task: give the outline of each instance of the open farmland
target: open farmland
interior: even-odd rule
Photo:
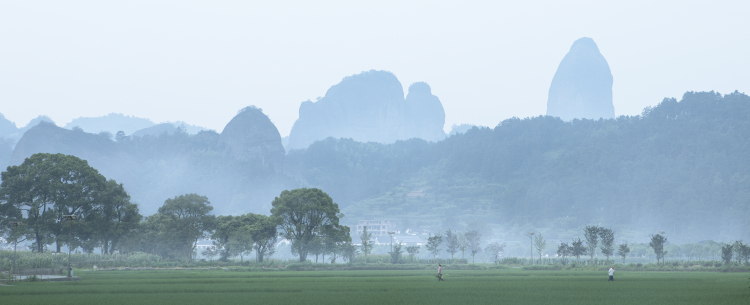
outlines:
[[[748,273],[690,272],[617,272],[614,282],[607,282],[606,272],[580,271],[527,271],[519,270],[445,271],[446,282],[438,282],[431,271],[283,271],[249,272],[240,270],[236,271],[125,271],[75,272],[83,279],[79,282],[23,282],[13,286],[0,286],[0,300],[5,304],[252,304],[520,304],[749,304]]]

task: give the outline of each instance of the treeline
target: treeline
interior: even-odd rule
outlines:
[[[18,166],[12,166],[2,173],[0,188],[0,234],[13,243],[30,239],[34,252],[46,252],[49,245],[54,245],[54,251],[59,252],[64,244],[70,249],[80,248],[89,254],[99,247],[101,254],[143,252],[166,258],[193,261],[199,239],[211,238],[215,246],[202,253],[210,258],[218,254],[222,260],[255,252],[258,261],[263,262],[264,258],[273,254],[278,237],[282,236],[290,240],[292,250],[304,263],[309,255],[331,254],[333,263],[339,255],[351,259],[352,249],[349,227],[338,224],[342,215],[338,207],[327,194],[318,189],[298,189],[282,192],[272,203],[271,216],[250,213],[238,216],[216,216],[211,214],[213,208],[207,197],[194,194],[181,195],[166,200],[156,213],[143,219],[136,204],[131,202],[122,185],[107,179],[85,161],[73,156],[58,154],[35,154]]]

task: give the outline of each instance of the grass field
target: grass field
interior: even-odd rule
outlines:
[[[525,271],[511,270],[452,271],[445,270],[445,282],[438,282],[431,271],[336,271],[306,272],[280,271],[256,272],[208,271],[129,271],[75,272],[83,279],[78,282],[23,282],[13,286],[0,286],[0,304],[206,304],[213,305],[236,304],[502,304],[750,304],[750,291],[748,287],[748,273],[684,272],[616,272],[615,282],[607,282],[606,272],[580,271]]]

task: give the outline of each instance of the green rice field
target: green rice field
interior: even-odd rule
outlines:
[[[204,304],[213,305],[236,304],[503,304],[750,304],[749,273],[693,272],[639,272],[617,271],[614,282],[607,282],[606,272],[565,270],[553,271],[529,271],[514,269],[500,270],[445,270],[445,281],[438,282],[433,271],[272,271],[259,272],[214,270],[206,271],[159,270],[75,272],[83,280],[75,282],[22,282],[0,287],[0,304]]]

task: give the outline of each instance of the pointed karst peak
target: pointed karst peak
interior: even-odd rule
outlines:
[[[586,37],[582,37],[574,42],[570,49],[570,52],[585,52],[600,53],[600,52],[597,45],[592,38]]]
[[[220,136],[219,140],[226,148],[230,155],[237,159],[245,161],[256,160],[263,164],[276,164],[281,162],[285,155],[285,151],[282,145],[281,137],[276,127],[262,111],[261,109],[254,106],[250,106],[242,109],[237,114],[225,127]]]
[[[411,137],[421,138],[430,141],[439,141],[445,138],[444,126],[445,122],[445,114],[443,106],[438,97],[432,94],[430,86],[424,82],[417,82],[409,86],[408,93],[406,99],[406,120],[407,128],[405,128],[405,138],[413,138]]]
[[[616,117],[612,97],[612,90],[613,78],[607,62],[592,38],[584,37],[575,41],[559,65],[550,86],[547,105],[547,115],[558,117],[567,121],[574,119],[607,119]]]

